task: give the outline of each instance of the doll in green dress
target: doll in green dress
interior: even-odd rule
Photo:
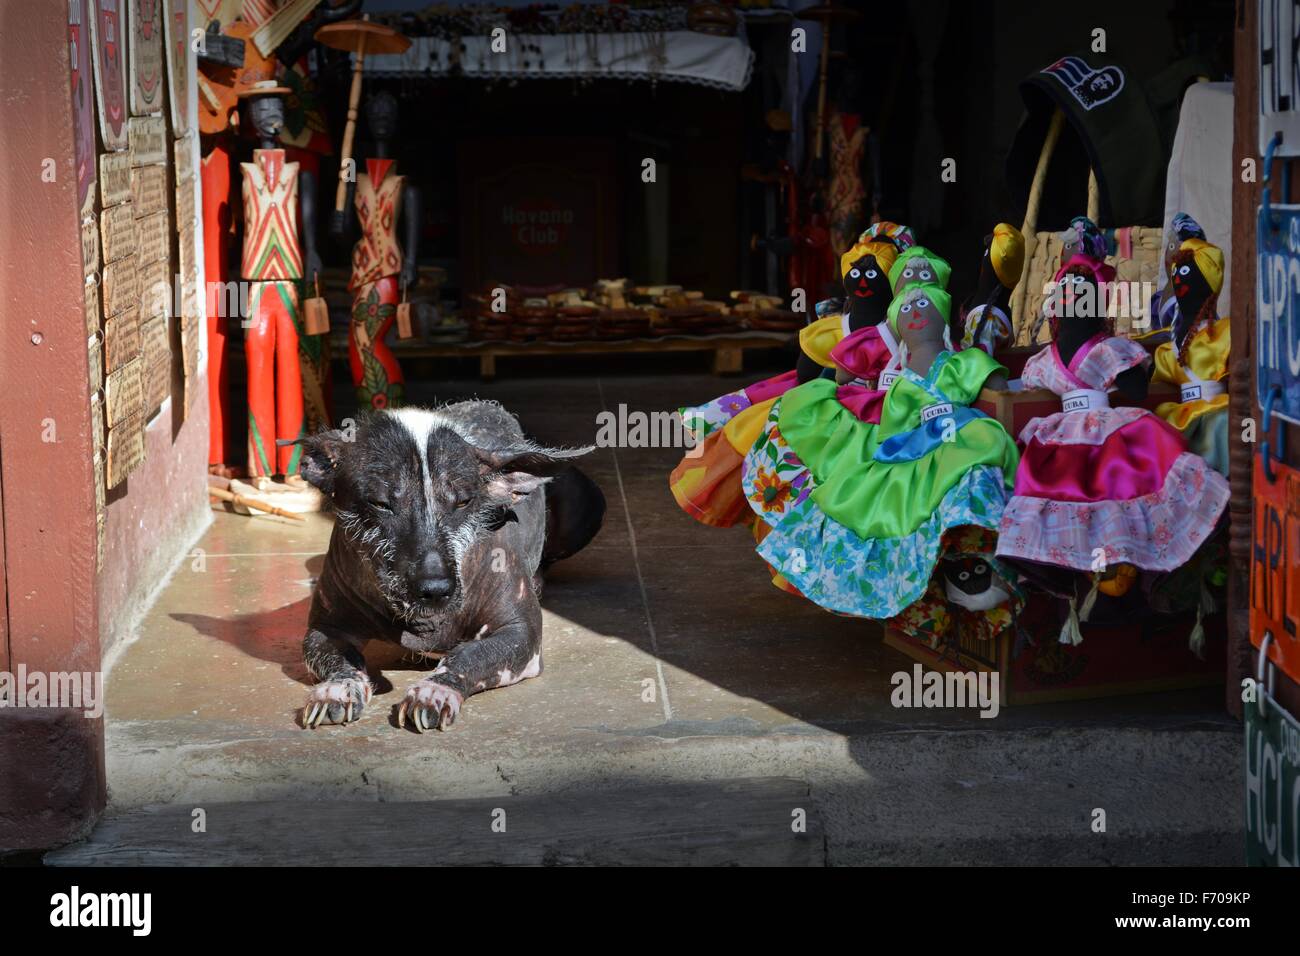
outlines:
[[[831,611],[873,618],[894,617],[925,594],[942,554],[945,531],[967,526],[996,530],[1012,487],[1019,457],[1012,439],[998,422],[970,406],[986,383],[993,388],[1005,387],[1006,370],[980,348],[953,352],[948,329],[951,301],[946,291],[930,285],[910,285],[892,301],[887,319],[891,331],[901,340],[906,356],[903,370],[885,398],[876,448],[867,461],[846,461],[821,479],[760,543],[758,553],[805,596]]]

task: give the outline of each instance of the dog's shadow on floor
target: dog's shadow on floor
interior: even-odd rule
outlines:
[[[168,616],[175,621],[193,628],[199,634],[231,645],[249,657],[276,665],[286,677],[309,688],[317,682],[303,663],[302,643],[312,599],[309,594],[300,600],[270,610],[247,614],[216,616],[194,613],[173,613]],[[377,695],[390,692],[394,686],[384,675],[384,670],[427,671],[436,666],[436,662],[412,655],[403,648],[380,641],[371,641],[365,649],[367,671]],[[323,566],[324,554],[307,559],[303,569],[315,581]]]

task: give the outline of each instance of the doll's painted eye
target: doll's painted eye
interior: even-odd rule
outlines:
[[[929,280],[933,278],[932,273],[927,270],[923,270],[919,273],[919,277],[923,280]]]
[[[1178,269],[1178,275],[1186,276],[1190,274],[1191,270],[1190,265],[1184,265]]]
[[[981,563],[976,565],[974,569],[974,574],[980,575],[984,574],[987,570],[987,566]]]
[[[914,276],[914,270],[910,267],[904,270],[903,275],[906,279]]]
[[[877,277],[879,273],[874,269],[869,269],[865,272],[865,276],[869,279],[873,279]]]
[[[919,309],[928,307],[930,304],[929,300],[925,298],[921,298],[916,300],[916,304]]]
[[[860,270],[854,268],[850,270],[850,277],[856,279],[861,275]]]
[[[905,305],[900,308],[900,313],[908,313],[912,311],[912,306],[909,302],[909,304]]]
[[[965,582],[969,580],[971,576],[970,572],[963,570],[958,575],[958,581]]]

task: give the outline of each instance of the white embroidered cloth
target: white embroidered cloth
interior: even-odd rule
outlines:
[[[506,35],[506,52],[492,52],[490,36],[469,36],[462,38],[466,50],[458,53],[461,74],[478,78],[598,78],[689,83],[729,91],[743,91],[750,79],[755,55],[745,40],[739,37],[718,37],[690,31],[671,31],[663,33],[612,33],[604,34]],[[366,57],[365,73],[386,77],[439,76],[453,72],[452,47],[448,41],[433,37],[418,37],[404,54]]]

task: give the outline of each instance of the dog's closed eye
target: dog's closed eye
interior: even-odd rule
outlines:
[[[375,510],[385,513],[394,513],[390,503],[376,499],[368,499],[367,504]]]

